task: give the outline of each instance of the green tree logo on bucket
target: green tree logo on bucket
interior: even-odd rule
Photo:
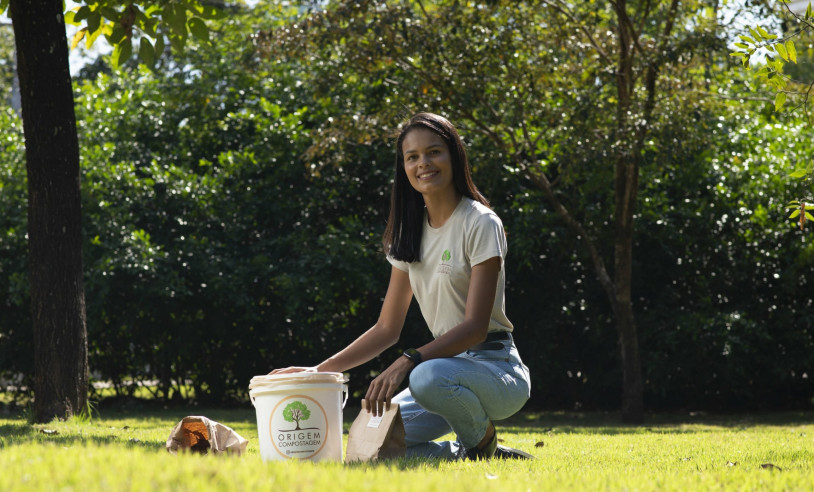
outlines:
[[[293,395],[280,400],[271,412],[269,424],[269,432],[272,443],[277,452],[285,458],[308,459],[319,453],[326,443],[329,431],[327,415],[324,409],[315,399],[302,395]]]
[[[311,413],[305,404],[299,401],[293,401],[287,405],[283,411],[283,417],[288,422],[296,422],[296,431],[300,430],[300,420],[309,420]]]

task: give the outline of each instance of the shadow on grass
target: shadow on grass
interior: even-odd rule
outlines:
[[[12,424],[6,424],[0,425],[0,447],[2,447],[2,443],[7,439],[13,439],[20,438],[34,433],[37,431],[33,427],[25,423],[14,423]]]
[[[640,425],[623,423],[620,414],[611,412],[522,412],[508,419],[496,423],[502,433],[555,432],[595,434],[687,433],[699,433],[714,432],[715,428],[742,429],[758,426],[779,426],[810,425],[814,420],[814,412],[808,411],[793,412],[721,414],[700,412],[648,414]]]
[[[135,439],[126,439],[117,435],[100,436],[96,435],[80,435],[63,433],[44,427],[39,427],[24,423],[19,424],[6,424],[0,425],[0,450],[14,446],[34,444],[50,445],[64,447],[89,444],[96,445],[120,445],[126,447],[137,447],[155,450],[164,449],[164,443],[146,442]]]

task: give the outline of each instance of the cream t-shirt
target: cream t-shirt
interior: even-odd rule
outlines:
[[[494,257],[501,257],[501,267],[488,332],[504,331],[511,332],[514,327],[505,315],[505,288],[504,263],[507,247],[503,226],[498,216],[487,207],[464,196],[446,223],[438,229],[430,227],[425,210],[424,223],[419,261],[410,263],[396,260],[388,256],[388,261],[397,268],[408,273],[412,289],[420,307],[422,314],[434,337],[439,337],[464,320],[466,300],[470,283],[472,267]]]

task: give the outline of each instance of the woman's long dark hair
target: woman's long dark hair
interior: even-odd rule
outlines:
[[[423,225],[425,203],[422,195],[411,186],[404,169],[403,144],[404,139],[409,132],[416,129],[426,129],[438,135],[446,144],[450,152],[454,187],[459,194],[489,206],[489,202],[478,190],[472,180],[469,164],[464,144],[455,127],[445,118],[435,114],[421,112],[412,117],[406,125],[402,127],[397,140],[396,151],[395,175],[391,196],[391,206],[383,241],[384,250],[386,254],[398,260],[409,262],[420,261],[420,249]]]

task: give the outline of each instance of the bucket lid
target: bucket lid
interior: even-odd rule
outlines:
[[[341,384],[345,383],[349,380],[341,373],[333,372],[301,372],[297,373],[293,373],[273,375],[259,375],[252,378],[250,382],[249,389],[251,389],[289,384],[324,384],[328,383]]]

